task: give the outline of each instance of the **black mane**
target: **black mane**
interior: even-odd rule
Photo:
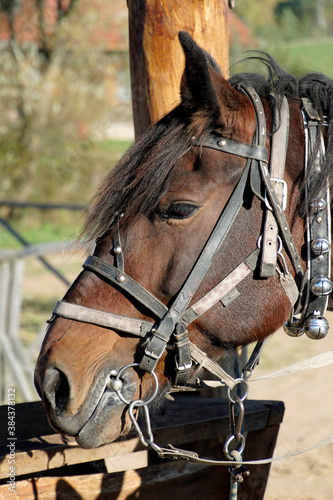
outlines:
[[[260,96],[269,99],[270,94],[281,95],[285,95],[288,99],[295,98],[300,99],[304,97],[310,99],[320,117],[322,122],[329,122],[327,137],[326,155],[322,165],[321,175],[316,177],[316,182],[312,183],[311,191],[308,194],[310,200],[316,197],[318,193],[327,188],[327,183],[332,189],[333,185],[333,84],[333,80],[320,73],[309,73],[298,79],[292,75],[285,72],[269,54],[258,51],[254,52],[258,55],[249,57],[245,60],[253,59],[262,63],[266,68],[268,75],[266,76],[255,73],[243,73],[232,76],[229,81],[235,87],[240,84],[251,86],[257,91]],[[305,215],[307,206],[304,206],[305,199],[302,195],[307,179],[304,178],[301,188],[301,192],[299,212],[301,216]],[[308,171],[309,177],[311,174],[311,161]],[[319,140],[317,148],[320,144]]]
[[[178,160],[190,146],[190,138],[187,128],[187,123],[183,116],[179,106],[154,125],[149,128],[126,153],[111,172],[106,176],[86,212],[86,223],[83,232],[90,238],[95,238],[103,235],[109,227],[116,212],[125,214],[121,219],[122,225],[134,218],[139,213],[149,214],[156,206],[167,190],[168,184],[168,175]]]
[[[95,238],[104,234],[109,227],[115,212],[124,213],[123,224],[132,219],[139,213],[151,214],[167,190],[170,172],[178,160],[190,146],[192,134],[190,125],[191,117],[186,109],[180,104],[155,125],[150,127],[129,150],[103,182],[86,213],[86,222],[83,231],[90,238]],[[308,97],[313,103],[320,117],[329,121],[328,138],[326,156],[320,177],[311,197],[321,190],[328,180],[330,186],[333,186],[333,170],[331,166],[333,159],[333,80],[319,73],[310,73],[298,79],[282,70],[272,57],[265,53],[259,52],[248,58],[261,62],[269,74],[245,73],[232,76],[229,81],[236,89],[239,84],[251,85],[262,98],[269,98],[270,94],[284,95],[288,98],[297,98]],[[207,122],[207,130],[202,132],[207,133],[211,124]]]
[[[247,61],[251,60],[260,61],[267,70],[267,75],[256,73],[241,73],[233,76],[228,80],[233,86],[237,87],[240,83],[251,86],[255,89],[260,96],[268,98],[271,93],[279,95],[284,95],[288,98],[298,98],[307,97],[312,101],[317,111],[321,118],[325,116],[331,117],[333,113],[333,80],[320,73],[309,73],[298,79],[292,75],[285,72],[270,55],[259,51],[254,52],[259,55],[247,57]]]

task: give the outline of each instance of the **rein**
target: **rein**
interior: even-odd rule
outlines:
[[[152,447],[161,456],[191,460],[191,453],[172,448],[164,450],[154,443],[150,426],[148,403],[141,400],[129,402],[122,398],[120,374],[129,367],[140,368],[153,376],[156,384],[154,398],[157,393],[158,382],[154,371],[157,363],[167,348],[175,351],[174,390],[209,385],[210,381],[195,382],[192,386],[188,381],[193,363],[205,369],[218,378],[218,384],[228,386],[228,395],[231,409],[239,408],[238,420],[224,450],[229,461],[220,465],[230,465],[230,460],[235,460],[231,470],[234,482],[241,482],[244,471],[237,476],[245,441],[241,431],[242,400],[247,396],[247,380],[258,363],[264,342],[258,343],[245,367],[241,378],[235,380],[188,339],[187,326],[220,301],[227,307],[239,294],[236,286],[248,275],[259,269],[262,277],[274,276],[278,271],[280,282],[291,304],[292,315],[284,328],[289,335],[298,336],[305,332],[311,338],[323,338],[328,332],[328,323],[324,316],[332,286],[330,279],[330,198],[328,189],[313,200],[306,200],[310,208],[306,219],[307,268],[304,274],[284,211],[287,199],[286,184],[283,178],[289,131],[289,107],[285,96],[282,101],[280,127],[273,135],[269,172],[265,112],[260,98],[252,88],[242,86],[238,89],[251,99],[256,115],[256,130],[252,144],[241,143],[212,133],[205,141],[193,141],[193,146],[206,147],[246,158],[246,166],[240,179],[196,262],[171,306],[167,307],[137,282],[125,273],[118,223],[120,215],[114,219],[113,250],[116,265],[112,266],[95,256],[89,256],[83,266],[106,280],[121,293],[128,295],[149,310],[158,319],[155,323],[97,310],[62,301],[57,303],[50,321],[58,316],[117,330],[146,339],[142,361],[123,367],[115,378],[111,378],[111,386],[125,404],[129,405],[129,415],[144,445]],[[243,204],[244,194],[249,185],[256,196],[262,201],[266,218],[263,235],[259,238],[257,248],[206,295],[190,306],[189,305]],[[324,142],[321,133],[321,120],[309,100],[303,99],[303,113],[306,149],[306,169],[311,158],[316,155],[314,172],[304,172],[310,186],[320,174],[320,166],[325,153]],[[149,439],[145,438],[134,416],[134,409],[143,406]],[[295,273],[295,280],[289,271],[281,248],[288,254]],[[243,399],[232,395],[230,391],[243,387]],[[217,463],[192,456],[199,463]],[[320,148],[316,146],[319,140]]]

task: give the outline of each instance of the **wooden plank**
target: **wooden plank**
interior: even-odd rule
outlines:
[[[137,470],[148,466],[148,458],[149,454],[147,449],[137,452],[133,452],[133,453],[115,457],[108,457],[104,459],[106,469],[108,473],[112,473],[131,470]]]
[[[223,492],[227,491],[230,479],[227,469],[200,466],[181,462],[164,462],[145,469],[128,471],[114,474],[96,474],[60,477],[38,477],[16,483],[15,498],[23,500],[34,498],[41,500],[55,500],[59,499],[78,500],[109,500],[113,499],[124,500],[131,498],[140,498],[140,500],[175,500],[181,496],[182,500],[224,500]],[[0,485],[0,496],[3,487]]]
[[[37,473],[41,471],[47,471],[61,467],[101,460],[109,456],[115,457],[134,452],[141,447],[139,438],[134,438],[124,441],[120,441],[90,450],[85,450],[79,447],[73,438],[69,439],[65,437],[63,444],[59,444],[59,437],[55,436],[56,443],[53,442],[53,436],[49,437],[42,437],[34,440],[16,443],[15,458],[16,476]],[[8,464],[6,458],[2,455],[0,458],[0,479],[8,477]]]
[[[152,423],[155,427],[162,426],[163,420],[165,425],[170,427],[176,426],[180,423],[188,422],[186,423],[209,421],[214,418],[219,418],[222,414],[227,415],[228,405],[227,401],[219,399],[209,399],[197,397],[193,397],[175,396],[175,402],[167,401],[166,403],[163,415],[151,415]],[[41,401],[17,404],[16,406],[16,436],[18,441],[29,439],[34,437],[52,435],[54,431],[48,422],[44,407]],[[266,425],[274,425],[269,423],[267,419],[271,419],[276,412],[278,420],[284,412],[284,406],[282,402],[259,401],[245,401],[246,413],[256,412],[256,425],[263,429]],[[0,406],[0,445],[6,441],[7,437],[7,405]],[[259,421],[259,410],[263,412],[263,422]]]
[[[95,500],[116,498],[119,500],[138,497],[142,500],[150,500],[154,498],[160,498],[164,500],[173,500],[181,494],[182,500],[223,500],[228,498],[230,478],[227,467],[209,466],[204,466],[181,462],[158,461],[145,469],[124,471],[111,474],[102,473],[85,475],[70,475],[59,472],[55,477],[44,477],[38,474],[28,479],[16,482],[15,498],[21,499],[34,498],[41,500],[66,499]],[[257,432],[248,433],[245,459],[249,460],[266,457],[272,454],[279,426],[273,426]],[[251,474],[240,487],[239,497],[248,500],[263,500],[265,491],[269,466],[252,467]],[[223,458],[222,446],[215,442],[200,441],[193,445],[193,449],[203,455]],[[0,496],[6,490],[7,486],[3,484],[0,488]]]
[[[225,401],[196,398],[180,398],[174,409],[172,403],[168,404],[164,415],[156,416],[151,419],[156,442],[161,446],[166,446],[171,443],[177,446],[204,440],[212,440],[218,443],[224,443],[229,431],[228,405]],[[92,450],[84,450],[79,447],[74,439],[57,435],[41,437],[16,443],[16,475],[29,474],[64,466],[100,460],[106,457],[116,457],[143,450],[143,447],[138,438],[133,434],[125,441],[121,440]],[[250,432],[266,428],[270,425],[270,416],[274,407],[278,406],[280,410],[280,421],[282,420],[283,408],[279,402],[268,402],[248,401],[246,405],[245,432]],[[8,467],[6,459],[7,450],[6,445],[0,448],[0,477],[4,478],[8,473]]]
[[[45,409],[41,401],[34,401],[36,402],[20,403],[15,406],[16,410],[15,423],[16,424],[15,435],[18,441],[28,439],[34,437],[54,434],[54,430],[49,424],[46,415]],[[2,405],[0,408],[0,445],[5,442],[8,436],[7,433],[7,405]]]

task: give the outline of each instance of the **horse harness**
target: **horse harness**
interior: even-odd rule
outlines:
[[[272,138],[270,157],[268,161],[266,122],[263,104],[254,89],[240,85],[239,90],[250,98],[256,114],[256,129],[252,145],[243,143],[212,133],[203,141],[193,140],[193,146],[206,147],[246,158],[247,162],[242,175],[196,262],[171,306],[167,307],[137,282],[125,273],[119,228],[119,214],[115,215],[113,225],[113,252],[116,266],[112,266],[95,256],[89,256],[82,267],[109,281],[111,286],[141,304],[159,319],[156,323],[118,315],[62,301],[56,304],[50,321],[59,316],[116,330],[146,339],[141,362],[127,365],[118,372],[111,372],[109,381],[106,385],[117,394],[120,400],[128,406],[128,413],[143,445],[154,449],[160,457],[185,460],[204,464],[229,465],[231,475],[230,498],[237,498],[238,486],[249,473],[241,459],[246,442],[242,432],[244,413],[243,400],[247,397],[248,389],[247,381],[258,363],[265,341],[258,342],[243,370],[241,378],[234,378],[189,340],[187,326],[220,301],[226,307],[240,295],[237,285],[248,275],[258,269],[262,278],[272,277],[278,272],[280,282],[291,304],[291,315],[284,328],[290,336],[299,336],[305,332],[310,338],[317,339],[327,336],[329,326],[324,316],[332,286],[330,278],[330,196],[328,187],[313,200],[307,200],[311,185],[321,173],[321,167],[326,152],[321,127],[328,124],[322,121],[308,98],[302,98],[302,112],[305,135],[305,174],[306,233],[307,265],[304,273],[284,212],[287,201],[287,185],[283,178],[289,133],[289,107],[286,97],[282,97],[280,108],[280,123]],[[227,461],[201,459],[196,453],[172,447],[162,448],[155,443],[151,428],[148,405],[156,397],[158,390],[158,380],[154,370],[166,348],[175,351],[173,390],[182,390],[225,385],[228,389],[231,433],[223,448]],[[245,192],[249,185],[252,191],[262,202],[266,215],[263,233],[258,240],[257,248],[208,293],[189,307],[191,300],[203,279],[243,204]],[[127,401],[123,396],[121,375],[127,368],[139,368],[154,376],[155,388],[151,397],[146,400]],[[189,376],[193,363],[214,375],[216,380],[197,380],[190,385]],[[135,407],[143,407],[147,439],[144,435],[134,414]],[[295,279],[288,270],[282,247],[288,255],[294,270]],[[230,394],[236,387],[238,396]],[[310,163],[314,167],[308,172]]]
[[[116,266],[111,265],[94,256],[89,256],[82,267],[108,280],[111,285],[143,305],[159,319],[157,323],[130,318],[61,301],[56,304],[51,320],[57,316],[110,328],[147,339],[143,356],[139,367],[152,374],[166,347],[176,350],[174,387],[186,386],[193,362],[216,376],[222,384],[232,389],[238,382],[189,340],[187,326],[221,300],[226,307],[239,295],[237,284],[260,265],[261,277],[273,276],[277,269],[281,284],[292,306],[292,314],[285,327],[286,332],[293,336],[298,336],[305,332],[310,338],[323,338],[328,332],[328,323],[324,316],[332,286],[330,279],[330,198],[328,189],[309,203],[311,210],[307,215],[307,268],[304,274],[300,258],[296,250],[288,223],[284,214],[287,198],[287,187],[283,177],[289,130],[289,109],[287,99],[283,96],[280,114],[280,124],[272,139],[270,173],[268,169],[268,151],[266,147],[266,123],[263,105],[257,93],[251,88],[242,86],[239,90],[246,94],[252,101],[256,115],[256,130],[252,145],[225,138],[212,133],[204,142],[193,139],[193,146],[205,147],[247,158],[244,172],[182,288],[169,308],[124,272],[124,263],[118,226],[119,214],[115,218],[113,249]],[[261,199],[266,210],[266,221],[263,235],[259,238],[257,248],[227,276],[202,298],[188,308],[189,304],[226,236],[242,205],[248,181],[254,194]],[[324,143],[321,133],[321,120],[308,98],[302,98],[306,149],[305,169],[314,154],[315,159],[313,172],[304,172],[309,183],[314,182],[315,176],[319,175],[324,155]],[[258,362],[263,343],[259,343],[243,369],[243,373],[251,373]],[[289,257],[295,271],[295,280],[288,270],[281,250],[283,246]],[[283,271],[276,264],[279,257]],[[316,148],[319,136],[320,148]]]

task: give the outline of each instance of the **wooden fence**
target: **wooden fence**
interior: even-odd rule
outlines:
[[[33,256],[39,259],[52,272],[67,285],[67,280],[45,259],[43,255],[66,251],[74,243],[68,242],[27,245],[21,249],[13,251],[5,250],[0,251],[0,372],[0,404],[7,400],[7,388],[15,385],[19,390],[21,399],[25,401],[32,401],[37,399],[37,395],[33,387],[33,379],[34,359],[44,335],[44,331],[38,332],[35,340],[28,347],[24,346],[19,333],[22,308],[22,285],[24,277],[25,258]]]
[[[7,406],[0,407],[0,499],[73,500],[122,500],[139,498],[143,500],[173,500],[181,498],[185,500],[229,500],[230,475],[226,466],[208,466],[179,461],[160,460],[155,453],[144,448],[136,435],[132,434],[127,438],[92,450],[82,450],[73,438],[55,435],[48,423],[41,402],[20,404],[16,406],[16,441],[9,441],[7,431],[8,415]],[[169,442],[178,447],[195,451],[201,456],[225,460],[223,446],[230,432],[228,404],[226,400],[176,395],[174,402],[168,401],[163,412],[151,418],[155,440],[160,446],[167,446]],[[283,403],[274,401],[245,401],[244,432],[247,436],[244,459],[250,460],[272,457],[284,409]],[[240,487],[239,498],[250,500],[261,500],[264,496],[270,465],[249,466],[251,474]],[[15,462],[14,496],[8,489],[10,485],[10,466],[7,442],[12,443]]]

